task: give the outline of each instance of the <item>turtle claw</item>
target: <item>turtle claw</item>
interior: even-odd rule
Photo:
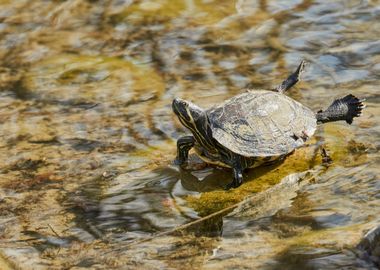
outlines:
[[[346,121],[349,125],[350,124],[353,122],[353,118],[361,116],[362,112],[362,111],[365,107],[365,104],[363,104],[364,99],[360,99],[351,94],[343,98],[342,97],[342,102],[345,102],[347,105],[348,109]]]
[[[236,188],[242,184],[240,183],[241,184],[236,183],[235,179],[232,181],[223,188],[226,190],[226,191],[231,189],[232,188]]]
[[[179,166],[183,164],[183,162],[181,162],[177,157],[173,162],[173,164]]]
[[[224,188],[224,190],[227,190],[225,191],[229,190],[234,187],[234,185],[232,181],[231,183],[227,184]]]
[[[181,160],[181,159],[177,157],[173,162],[173,164],[182,168],[186,166],[187,162],[187,160]]]
[[[321,150],[322,161],[322,165],[324,165],[326,167],[330,166],[333,161],[332,159],[324,147],[322,147]]]

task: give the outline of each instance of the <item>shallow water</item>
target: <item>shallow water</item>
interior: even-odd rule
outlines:
[[[0,249],[0,265],[3,256],[10,266],[26,269],[52,269],[90,267],[97,269],[111,268],[182,269],[239,269],[260,267],[267,269],[323,269],[375,267],[368,258],[362,258],[355,248],[364,234],[371,228],[380,224],[379,139],[380,83],[380,1],[264,1],[239,0],[233,1],[163,0],[91,1],[79,0],[57,1],[0,1]],[[191,168],[183,171],[173,164],[177,138],[187,133],[171,112],[171,101],[175,96],[187,99],[207,108],[249,88],[273,88],[294,70],[303,58],[309,62],[302,81],[289,92],[290,96],[316,110],[328,106],[334,98],[351,93],[366,100],[365,113],[350,126],[345,123],[331,123],[319,128],[314,139],[282,163],[248,171],[244,185],[227,193],[223,188],[231,179],[229,170],[206,166],[194,158]],[[312,180],[280,192],[273,190],[283,179],[303,179],[312,174]],[[156,235],[221,210],[220,214],[186,229],[166,235]],[[334,162],[328,168],[322,167],[318,147],[325,145]],[[258,203],[255,194],[266,190],[272,195]],[[245,207],[222,211],[241,202]],[[142,244],[135,241],[155,236]]]

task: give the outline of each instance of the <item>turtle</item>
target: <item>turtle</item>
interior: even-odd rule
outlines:
[[[253,168],[261,165],[275,162],[283,159],[305,143],[314,133],[318,124],[343,120],[351,124],[354,118],[360,116],[364,107],[363,101],[351,94],[334,100],[327,109],[314,112],[302,104],[286,95],[286,91],[297,83],[305,69],[306,61],[301,61],[297,69],[285,80],[275,88],[267,90],[248,90],[229,99],[220,104],[207,109],[203,109],[191,102],[180,98],[175,98],[172,103],[172,108],[179,121],[193,134],[180,137],[177,141],[177,155],[174,163],[183,167],[187,162],[189,152],[192,147],[200,158],[207,163],[225,167],[232,168],[233,174],[233,180],[227,185],[226,189],[235,188],[241,185],[243,181],[243,171],[248,168]]]

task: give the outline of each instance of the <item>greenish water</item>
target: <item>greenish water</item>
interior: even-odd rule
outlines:
[[[114,269],[300,269],[375,268],[374,264],[355,250],[366,231],[380,224],[379,138],[380,114],[380,1],[290,1],[134,0],[0,1],[0,267],[2,256],[12,267],[24,269]],[[195,160],[189,170],[181,170],[172,163],[176,150],[176,139],[187,133],[171,112],[171,100],[178,96],[207,108],[249,88],[273,88],[294,70],[302,59],[310,62],[302,80],[288,95],[316,111],[329,105],[334,98],[351,93],[366,100],[366,110],[350,127],[345,123],[331,123],[318,128],[315,138],[281,164],[248,171],[244,185],[227,193],[223,188],[232,178],[229,170],[207,166]],[[241,202],[250,208],[227,211],[187,229],[168,235],[157,236],[143,243],[135,242],[183,225]],[[295,177],[303,180],[306,175],[312,175],[312,180],[293,189],[273,190],[283,179]],[[318,148],[321,144],[327,148],[334,162],[329,168],[322,168]],[[272,194],[258,203],[251,196],[266,190]]]

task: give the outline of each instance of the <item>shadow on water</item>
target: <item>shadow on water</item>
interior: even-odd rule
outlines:
[[[232,180],[233,175],[231,169],[211,166],[209,166],[204,169],[200,170],[179,169],[180,173],[179,177],[180,177],[181,184],[185,189],[189,191],[204,192],[208,192],[218,190],[225,190],[225,188]],[[245,178],[251,181],[255,181],[255,179],[260,177],[272,171],[279,166],[280,166],[283,161],[279,161],[274,164],[267,165],[262,167],[262,169],[257,172],[254,171],[254,169],[247,169],[244,173]]]
[[[109,193],[102,193],[108,189],[113,189],[113,185],[118,185],[117,178],[125,178],[127,174],[120,173],[112,179],[106,179],[100,176],[84,185],[76,193],[68,195],[64,200],[67,210],[75,214],[75,224],[91,234],[96,238],[103,239],[104,235],[111,233],[115,239],[121,237],[128,240],[125,236],[129,232],[155,233],[172,227],[159,222],[162,218],[173,218],[173,212],[178,212],[178,207],[172,193],[175,185],[179,183],[183,192],[182,196],[194,192],[201,192],[215,190],[220,190],[224,186],[223,181],[227,183],[230,179],[230,175],[226,176],[226,171],[214,168],[208,168],[202,171],[182,170],[172,166],[158,168],[151,171],[142,172],[128,184],[114,189],[116,191]],[[222,215],[190,227],[187,231],[199,236],[213,236],[220,235],[222,230]],[[195,220],[185,214],[183,222]],[[205,178],[200,179],[203,174],[208,174]],[[158,218],[159,214],[164,217]],[[175,223],[174,226],[182,223]],[[150,195],[150,199],[145,197]]]
[[[196,164],[207,168],[201,169],[182,169],[176,166],[160,167],[152,170],[139,173],[138,178],[114,189],[112,185],[118,185],[117,178],[125,179],[129,173],[124,174],[119,172],[111,179],[99,177],[86,183],[74,194],[70,194],[64,201],[68,211],[75,213],[75,221],[77,225],[99,239],[104,239],[105,234],[114,239],[133,240],[134,233],[129,236],[125,236],[133,232],[154,233],[170,229],[182,224],[182,223],[175,223],[171,226],[167,226],[159,221],[163,218],[171,218],[176,215],[180,215],[183,223],[187,223],[195,220],[196,213],[191,209],[182,209],[184,205],[178,202],[195,193],[200,195],[204,192],[223,191],[225,187],[231,180],[232,174],[230,169],[210,166],[198,163]],[[229,212],[225,212],[188,227],[185,231],[196,236],[221,236],[223,232],[223,217]],[[281,165],[283,161],[279,161],[274,164],[264,166],[257,172],[252,169],[246,171],[247,180],[252,181],[265,175]],[[116,191],[106,194],[102,192],[113,189]],[[194,156],[191,157],[196,162],[202,162]],[[209,212],[218,210],[210,208]],[[153,194],[151,199],[145,198]]]
[[[322,257],[328,257],[324,259],[326,259],[331,256],[332,260],[333,256],[339,254],[338,252],[331,250],[311,250],[308,252],[303,251],[301,247],[293,246],[295,247],[289,247],[289,249],[285,251],[275,259],[278,261],[278,265],[275,266],[271,269],[278,269],[279,266],[282,269],[303,269],[308,270],[319,269],[309,262],[315,259]],[[331,270],[335,267],[339,267],[337,265],[333,265],[331,261],[329,266]]]

